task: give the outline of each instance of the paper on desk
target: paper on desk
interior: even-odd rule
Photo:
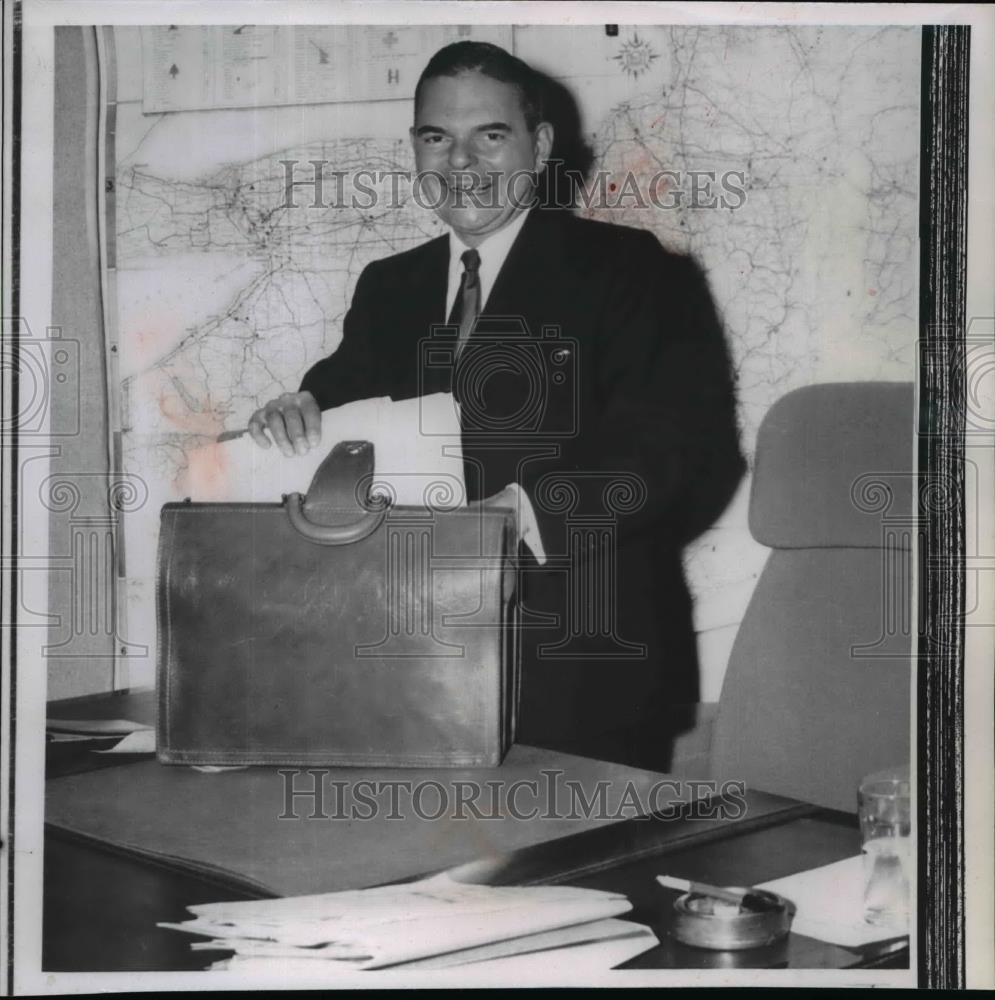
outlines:
[[[198,905],[189,908],[196,918],[179,924],[165,923],[159,925],[206,936],[219,945],[248,956],[287,959],[299,957],[304,947],[309,958],[343,962],[353,969],[376,968],[617,916],[632,909],[628,900],[622,894],[565,887],[495,887],[460,884],[442,876],[411,884],[280,899]]]
[[[794,932],[844,947],[858,947],[908,934],[908,927],[873,926],[864,921],[864,881],[863,856],[858,856],[762,884],[756,887],[775,892],[794,902],[797,908],[792,927]]]
[[[284,456],[278,447],[260,448],[246,432],[239,437],[206,445],[189,453],[189,464],[180,481],[181,492],[196,501],[227,502],[279,502],[282,496],[295,491],[305,494],[316,471],[335,443],[347,440],[367,440],[374,445],[375,477],[372,491],[389,494],[395,504],[451,509],[466,504],[459,419],[452,394],[439,393],[396,402],[386,397],[358,401],[322,412],[321,443],[303,455]]]
[[[616,964],[659,944],[658,940],[650,929],[642,925],[623,920],[609,918],[562,928],[405,963],[397,967],[408,969],[440,969],[471,964],[489,966],[513,957],[517,958],[516,966],[533,958],[554,961],[568,953],[571,963],[585,949],[589,949],[591,958],[597,956],[601,969],[611,968],[612,964],[602,964],[610,953],[613,957],[611,963]],[[625,958],[617,958],[620,946],[626,953]]]
[[[156,747],[155,731],[148,729],[143,729],[129,734],[112,747],[108,749],[93,751],[102,754],[154,754]]]
[[[81,734],[91,737],[99,737],[126,736],[130,733],[151,730],[150,726],[140,723],[122,719],[50,719],[46,720],[46,731],[58,733]]]
[[[46,732],[46,741],[49,743],[61,744],[70,743],[88,743],[92,744],[97,743],[102,744],[112,740],[119,739],[119,735],[101,735],[72,733],[50,732]]]
[[[485,971],[518,978],[532,974],[543,976],[556,975],[573,976],[597,974],[611,969],[658,945],[658,939],[648,927],[627,921],[606,919],[553,931],[390,966],[383,971],[428,971],[472,966],[471,972]],[[233,957],[213,964],[210,968],[262,974],[280,973],[312,977],[326,971],[341,973],[356,970],[350,963],[326,963],[305,958],[284,959],[275,965],[271,959],[238,953]]]
[[[629,924],[635,930],[633,934],[611,938],[603,941],[591,941],[578,945],[569,945],[544,951],[524,953],[472,964],[472,973],[492,972],[496,975],[513,976],[518,982],[529,976],[546,977],[560,975],[571,978],[600,975],[657,946],[659,941],[650,929],[641,925]]]

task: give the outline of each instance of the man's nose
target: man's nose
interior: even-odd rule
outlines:
[[[471,148],[466,142],[459,140],[454,140],[450,146],[449,159],[450,166],[454,169],[461,170],[465,169],[474,162],[474,155]]]

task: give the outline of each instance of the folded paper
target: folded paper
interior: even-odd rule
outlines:
[[[279,899],[189,906],[195,918],[181,923],[164,923],[160,926],[205,936],[210,940],[195,946],[201,949],[231,948],[240,957],[280,960],[325,959],[354,970],[374,969],[487,946],[613,918],[632,909],[626,897],[618,893],[567,887],[493,887],[456,883],[444,875],[410,884]],[[593,939],[589,927],[580,934],[581,941]],[[497,952],[482,957],[499,957]]]

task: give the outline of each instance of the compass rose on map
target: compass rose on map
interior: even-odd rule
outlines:
[[[659,57],[649,43],[638,38],[638,34],[634,33],[631,39],[622,43],[620,50],[613,58],[618,61],[622,70],[628,75],[635,79],[651,68],[652,62]]]

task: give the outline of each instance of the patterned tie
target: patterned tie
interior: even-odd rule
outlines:
[[[457,358],[468,340],[480,311],[480,283],[479,278],[480,256],[476,249],[468,249],[460,256],[464,268],[458,293],[455,299],[449,319],[449,325],[459,325],[459,337],[456,354]]]

